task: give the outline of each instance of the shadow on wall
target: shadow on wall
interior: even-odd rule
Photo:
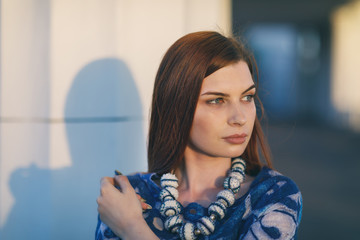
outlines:
[[[41,169],[34,165],[28,168],[18,169],[11,174],[10,187],[16,201],[2,230],[2,237],[7,240],[18,239],[88,239],[94,238],[97,216],[97,206],[96,201],[99,191],[99,181],[102,176],[111,176],[115,168],[128,173],[145,169],[146,150],[143,130],[142,111],[141,103],[136,86],[129,70],[123,61],[113,58],[108,58],[94,61],[87,65],[78,73],[68,94],[66,103],[65,116],[66,129],[73,166],[55,170]]]

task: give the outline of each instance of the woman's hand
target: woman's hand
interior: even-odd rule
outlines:
[[[106,177],[102,178],[101,185],[100,195],[97,200],[98,206],[98,211],[100,215],[100,219],[117,235],[124,239],[139,239],[140,234],[144,234],[144,231],[150,233],[151,231],[153,237],[155,236],[147,225],[142,215],[142,210],[148,206],[146,203],[139,201],[140,196],[136,194],[134,189],[130,184],[126,176],[115,176],[114,178]],[[115,185],[119,185],[120,189],[115,188]]]

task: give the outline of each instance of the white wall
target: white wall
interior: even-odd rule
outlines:
[[[216,30],[229,33],[231,28],[230,0],[83,0],[1,0],[0,53],[0,68],[0,239],[90,239],[94,237],[97,216],[95,200],[98,194],[100,176],[112,175],[115,168],[127,173],[146,170],[146,137],[153,82],[158,65],[166,49],[179,37],[189,32],[200,30]]]

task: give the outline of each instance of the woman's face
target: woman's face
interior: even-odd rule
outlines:
[[[254,102],[255,86],[251,74],[247,65],[243,60],[237,63],[221,68],[204,79],[196,109],[192,126],[190,133],[190,139],[187,147],[193,151],[213,157],[236,157],[242,155],[248,143],[251,136],[256,115],[256,110]]]

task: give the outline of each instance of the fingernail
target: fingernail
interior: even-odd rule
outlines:
[[[152,206],[148,204],[146,204],[146,209],[148,210],[152,209]]]
[[[147,201],[141,197],[140,200],[140,201],[145,203]]]
[[[123,175],[120,171],[116,170],[115,171],[115,175]]]

